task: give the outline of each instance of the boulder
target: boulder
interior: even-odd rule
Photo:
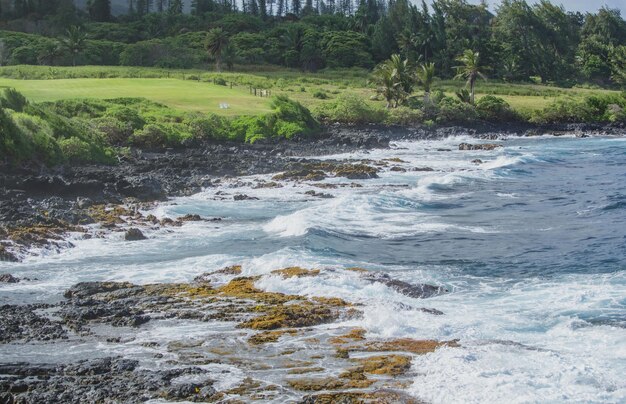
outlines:
[[[403,281],[391,278],[388,274],[368,272],[363,278],[368,281],[372,282],[381,283],[399,293],[412,298],[427,298],[447,292],[447,290],[443,287],[426,284],[413,284]]]
[[[13,276],[14,275],[8,274],[0,274],[0,283],[19,283],[20,281],[20,279]]]
[[[132,228],[128,230],[127,230],[125,234],[125,240],[128,241],[135,241],[144,240],[146,239],[145,235],[138,229],[136,228]]]

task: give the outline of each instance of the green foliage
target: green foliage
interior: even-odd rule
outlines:
[[[31,159],[44,162],[47,165],[54,165],[64,161],[64,156],[57,142],[53,136],[52,130],[46,122],[37,116],[33,116],[22,113],[14,113],[12,116],[13,121],[21,133],[21,136],[28,145],[26,149]]]
[[[496,122],[509,122],[521,119],[504,99],[489,95],[488,95],[480,98],[476,104],[476,110],[480,119]]]
[[[384,123],[392,125],[404,125],[402,126],[415,125],[420,124],[424,122],[424,114],[421,110],[417,109],[413,109],[405,107],[401,107],[397,108],[391,109],[387,112]]]
[[[313,97],[315,98],[324,100],[329,98],[328,94],[324,91],[320,90],[318,90],[313,93]]]
[[[369,67],[373,65],[372,57],[367,51],[367,38],[362,34],[350,31],[331,31],[326,32],[322,35],[321,44],[322,53],[329,67],[350,67],[354,66],[365,67]]]
[[[126,106],[120,105],[115,105],[108,108],[103,116],[106,117],[110,117],[124,123],[129,126],[132,130],[142,129],[146,122],[136,109],[132,109]]]
[[[537,111],[531,116],[531,121],[538,123],[568,123],[591,122],[607,122],[621,119],[621,114],[620,109],[626,108],[626,100],[623,96],[617,95],[606,95],[602,96],[590,96],[582,99],[566,98],[560,98],[541,111]]]
[[[381,123],[385,117],[385,111],[373,107],[366,103],[362,98],[355,95],[347,94],[342,94],[334,100],[319,106],[316,112],[318,117],[323,121],[355,124],[374,123]]]
[[[243,137],[239,138],[233,135],[230,128],[230,122],[226,118],[213,114],[204,115],[204,114],[195,113],[187,116],[183,123],[188,126],[190,132],[194,139],[201,140],[209,140],[222,141],[226,140],[239,141],[244,141]]]
[[[378,65],[374,70],[372,74],[372,81],[376,86],[377,93],[387,101],[387,108],[395,108],[402,104],[404,104],[412,92],[416,77],[408,60],[404,60],[397,54],[393,54],[390,59]]]
[[[155,149],[159,149],[169,147],[178,147],[182,146],[184,141],[192,136],[190,132],[186,131],[184,126],[170,123],[152,123],[144,126],[142,129],[135,131],[129,140],[130,144],[138,147]]]
[[[11,117],[9,113],[2,108],[0,108],[0,161],[12,163],[14,164],[30,156],[32,145],[28,143],[28,139],[24,136]]]
[[[444,97],[438,104],[438,110],[436,118],[437,123],[443,124],[444,123],[465,123],[474,121],[479,117],[475,107],[472,105],[451,97]]]
[[[2,108],[7,108],[17,112],[22,112],[24,108],[28,105],[28,101],[21,93],[16,90],[12,88],[8,88],[4,90],[0,99],[0,104]]]

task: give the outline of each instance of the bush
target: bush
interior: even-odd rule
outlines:
[[[31,148],[26,139],[9,114],[2,108],[0,108],[0,161],[8,162],[14,164],[30,156]]]
[[[92,155],[92,151],[90,146],[87,142],[75,137],[59,140],[59,145],[61,149],[63,154],[68,161],[74,163],[81,163],[90,162],[93,160]]]
[[[313,97],[319,99],[328,99],[329,97],[327,93],[323,91],[319,90],[313,93]]]
[[[383,121],[385,117],[385,111],[373,107],[368,104],[361,98],[356,95],[346,94],[342,94],[333,101],[325,104],[318,107],[317,112],[318,117],[322,120],[327,121],[347,123],[357,124],[370,123],[379,123]]]
[[[422,111],[405,107],[398,107],[387,111],[387,116],[385,120],[385,124],[396,125],[413,125],[421,123],[424,121],[424,115]]]
[[[189,132],[184,130],[184,125],[162,123],[160,124],[148,124],[133,134],[130,139],[130,143],[139,147],[153,148],[178,147],[182,145],[185,140],[190,138],[193,136]]]
[[[22,112],[28,103],[27,99],[19,92],[12,88],[8,88],[4,90],[0,103],[3,108],[11,109],[17,112]]]
[[[261,139],[265,139],[271,136],[271,132],[267,126],[265,120],[259,117],[253,116],[242,116],[235,119],[231,122],[231,126],[235,138],[243,140],[250,143],[253,143]]]
[[[229,122],[226,118],[213,114],[206,115],[197,113],[195,114],[191,114],[185,118],[184,122],[189,128],[190,133],[194,139],[203,140],[236,140],[243,141],[243,138],[236,138],[235,134],[231,130]]]
[[[616,104],[612,104],[608,106],[608,117],[609,121],[614,122],[626,122],[626,108],[622,107]]]
[[[28,144],[27,150],[29,159],[43,162],[47,165],[54,165],[62,162],[64,160],[62,151],[57,142],[54,138],[52,130],[48,124],[40,118],[22,113],[15,113],[12,117],[24,140],[25,144]]]
[[[107,109],[107,110],[104,116],[113,118],[117,120],[130,126],[134,130],[141,129],[146,123],[144,119],[140,116],[137,110],[124,106],[119,105],[115,105]]]
[[[445,97],[439,102],[438,107],[439,108],[436,119],[437,123],[462,123],[474,121],[478,118],[478,115],[475,107],[470,104],[464,103],[457,99],[450,97]]]
[[[122,145],[126,144],[133,131],[131,124],[123,122],[111,116],[104,116],[106,117],[97,118],[91,121],[94,129],[102,134],[107,144],[112,145]]]
[[[616,108],[622,108],[626,107],[626,100],[623,96],[611,94],[605,95],[590,96],[583,99],[563,98],[559,98],[550,105],[542,110],[534,113],[531,118],[532,121],[538,123],[568,123],[591,122],[608,122],[613,119],[617,119],[619,114],[615,115]]]
[[[491,95],[487,95],[479,99],[476,104],[476,111],[481,119],[493,122],[507,122],[519,120],[519,116],[510,106],[505,100]]]

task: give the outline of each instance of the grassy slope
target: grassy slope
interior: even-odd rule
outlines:
[[[340,93],[354,93],[367,100],[375,93],[367,86],[368,71],[356,69],[330,71],[308,74],[292,70],[260,66],[256,70],[247,65],[244,72],[219,74],[197,70],[173,70],[96,66],[52,68],[41,66],[11,66],[0,68],[0,76],[39,78],[72,77],[90,77],[84,78],[45,80],[19,80],[0,77],[0,86],[14,87],[34,102],[71,98],[89,98],[144,97],[181,110],[211,112],[227,115],[240,115],[266,113],[269,109],[269,99],[251,96],[247,87],[251,84],[257,87],[271,87],[273,94],[284,94],[312,108],[326,101],[312,97],[316,91],[323,90],[331,99]],[[560,96],[581,97],[595,93],[606,93],[611,91],[605,90],[567,89],[529,84],[515,84],[478,81],[477,86],[477,95],[493,94],[504,98],[516,110],[526,113],[543,108]],[[434,87],[454,96],[454,91],[463,87],[464,83],[452,81],[437,81]],[[231,88],[211,84],[212,79],[217,76],[238,84]],[[219,108],[219,103],[229,103],[230,109]],[[190,74],[204,81],[189,80]],[[383,102],[372,102],[382,107]],[[116,77],[112,78],[97,78],[93,77]]]

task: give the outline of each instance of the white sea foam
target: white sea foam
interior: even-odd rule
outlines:
[[[561,275],[550,278],[526,276],[515,282],[515,276],[483,277],[466,274],[459,263],[401,265],[392,257],[375,264],[358,261],[365,258],[348,255],[337,256],[309,246],[315,231],[337,237],[338,250],[343,238],[374,237],[386,247],[414,235],[444,233],[479,241],[499,229],[468,216],[463,206],[487,188],[500,198],[527,198],[526,192],[499,186],[511,168],[563,158],[560,153],[580,153],[573,139],[506,139],[503,148],[489,152],[457,150],[460,142],[480,142],[466,136],[435,141],[395,142],[392,149],[353,153],[327,158],[368,159],[400,158],[408,172],[382,171],[378,180],[357,181],[364,187],[329,189],[334,199],[315,199],[303,194],[308,190],[320,190],[311,184],[288,184],[282,189],[255,189],[251,179],[269,180],[269,176],[250,177],[250,185],[227,182],[190,197],[177,198],[150,211],[160,217],[176,217],[189,213],[225,218],[222,222],[200,222],[162,229],[143,229],[150,239],[134,243],[124,242],[121,231],[101,239],[73,240],[77,247],[43,257],[32,257],[19,264],[0,262],[0,271],[39,280],[0,286],[0,303],[29,302],[59,297],[62,291],[76,282],[99,280],[128,281],[138,283],[191,281],[198,274],[241,263],[244,276],[262,275],[256,286],[269,291],[314,296],[339,297],[362,305],[363,318],[350,320],[350,325],[366,328],[369,338],[459,339],[460,348],[443,348],[433,353],[414,357],[415,382],[408,390],[415,396],[433,403],[569,402],[626,402],[626,330],[623,326],[626,286],[623,271],[608,275]],[[124,344],[104,344],[95,349],[92,341],[74,345],[76,356],[92,351],[143,358],[152,353],[141,344],[155,340],[165,344],[181,337],[202,339],[218,334],[226,339],[243,337],[229,334],[233,324],[180,322],[152,322],[138,329],[135,340]],[[445,286],[451,293],[428,299],[412,299],[380,283],[365,280],[357,273],[341,270],[352,265],[388,272],[396,280]],[[236,385],[249,374],[233,366],[211,365],[220,389]],[[284,279],[269,272],[291,266],[322,269],[321,276]],[[12,347],[0,348],[0,354],[16,360],[43,357],[48,346],[29,346],[30,353],[18,352]],[[234,201],[232,196],[243,192],[260,200]],[[422,250],[416,246],[410,262],[423,262]],[[431,308],[445,313],[439,317],[418,309]],[[548,235],[556,226],[546,224],[538,228]],[[434,171],[409,171],[413,167],[431,167]],[[624,140],[583,140],[590,142],[620,142]],[[493,251],[507,260],[508,251]],[[337,183],[346,179],[330,179],[323,181]],[[471,163],[479,157],[484,164]]]

